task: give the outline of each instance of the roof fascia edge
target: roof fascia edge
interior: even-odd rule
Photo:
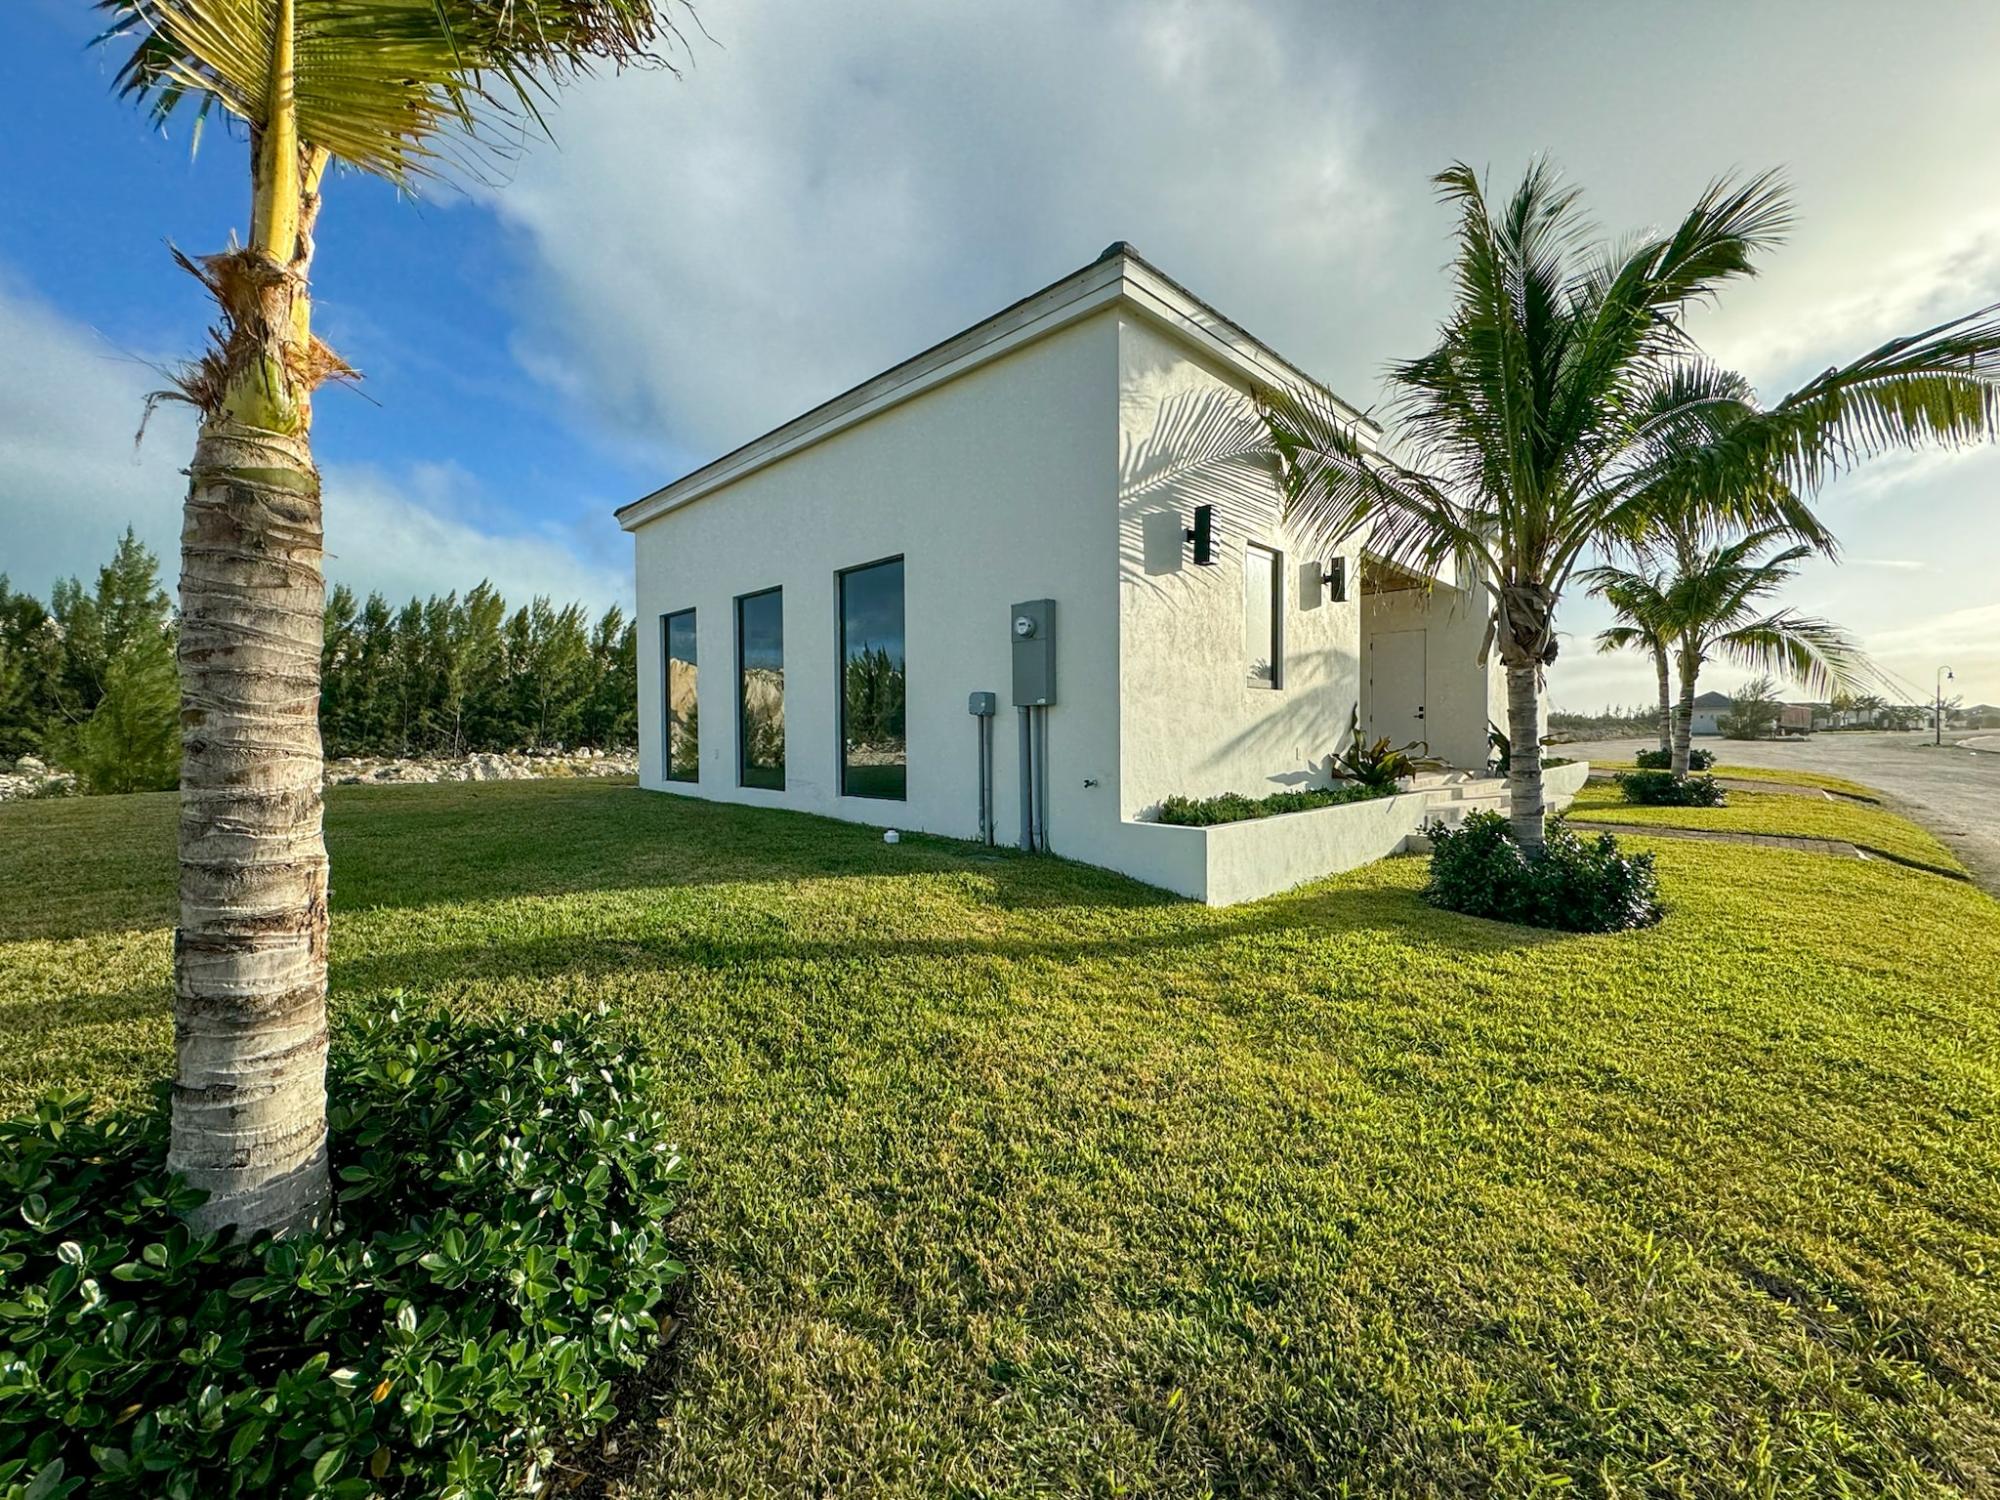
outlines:
[[[1375,422],[1139,258],[1129,254],[1096,262],[1020,303],[903,362],[616,511],[621,528],[631,533],[655,518],[713,492],[1015,350],[1113,306],[1123,303],[1257,387],[1307,386],[1327,394],[1347,417],[1372,433],[1381,431]]]

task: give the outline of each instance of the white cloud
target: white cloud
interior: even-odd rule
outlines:
[[[2000,298],[2000,216],[1988,215],[1952,225],[1946,239],[1898,254],[1885,264],[1870,264],[1855,254],[1856,244],[1816,235],[1818,254],[1799,257],[1788,249],[1773,256],[1774,278],[1747,297],[1733,292],[1729,310],[1700,322],[1705,342],[1716,358],[1762,382],[1784,381],[1785,388],[1823,368],[1855,358],[1889,339],[1913,333],[1982,308]],[[1775,384],[1766,396],[1782,394]]]
[[[133,445],[146,393],[164,384],[162,377],[139,358],[119,350],[91,330],[69,322],[12,284],[0,280],[0,569],[19,588],[42,594],[56,576],[91,575],[128,524],[164,559],[178,550],[180,500],[186,484],[180,473],[192,444],[194,420],[185,406],[165,405],[155,416],[142,447]]]
[[[43,595],[57,576],[92,577],[127,524],[160,556],[169,586],[176,569],[184,466],[193,443],[194,415],[182,405],[161,406],[139,448],[132,444],[146,392],[164,383],[158,372],[14,286],[0,282],[0,568],[17,588]],[[599,557],[597,541],[560,526],[498,532],[480,522],[480,488],[453,464],[419,464],[397,473],[370,466],[330,466],[323,475],[329,577],[365,591],[379,588],[393,599],[463,588],[487,576],[512,600],[540,593],[601,606],[630,599],[630,567]]]
[[[1284,349],[1297,344],[1301,295],[1321,301],[1365,291],[1380,200],[1358,169],[1361,76],[1326,27],[1298,29],[1281,9],[1125,0],[1093,9],[1040,0],[995,9],[869,1],[835,9],[743,0],[729,9],[725,52],[695,42],[696,63],[678,85],[644,72],[575,89],[553,122],[560,150],[534,150],[490,203],[530,238],[542,292],[516,353],[536,374],[614,429],[709,455],[763,431],[1087,261],[1113,239],[1128,239],[1201,291],[1236,282],[1228,311]],[[1324,274],[1337,261],[1348,279],[1336,288]]]
[[[457,465],[424,463],[398,476],[367,466],[330,468],[323,474],[328,578],[363,591],[380,590],[392,603],[435,592],[462,591],[482,579],[490,580],[510,602],[521,603],[540,593],[561,603],[579,599],[597,609],[616,602],[630,608],[630,568],[609,568],[579,556],[566,532],[554,527],[534,531],[495,533],[476,524],[480,487]]]

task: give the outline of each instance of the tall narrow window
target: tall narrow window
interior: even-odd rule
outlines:
[[[698,675],[696,613],[691,609],[662,616],[664,675],[664,776],[669,781],[692,782],[699,781],[699,742],[697,682]]]
[[[1253,543],[1245,545],[1244,616],[1248,685],[1274,689],[1282,687],[1282,608],[1283,602],[1282,553]]]
[[[740,786],[782,790],[785,785],[784,659],[782,590],[774,589],[737,598],[737,635],[739,782]]]
[[[907,794],[907,760],[905,718],[904,562],[900,557],[840,573],[842,794],[852,796],[904,800]]]

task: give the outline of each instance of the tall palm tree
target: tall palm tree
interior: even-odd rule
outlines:
[[[1665,624],[1664,580],[1660,574],[1608,567],[1593,570],[1597,576],[1589,580],[1590,593],[1607,600],[1621,622],[1598,632],[1595,641],[1600,652],[1635,650],[1648,654],[1656,669],[1661,753],[1672,753],[1673,707],[1669,636]]]
[[[1758,255],[1778,244],[1791,221],[1786,193],[1774,175],[1714,183],[1671,231],[1591,251],[1579,198],[1539,161],[1496,213],[1472,169],[1457,164],[1435,180],[1459,213],[1452,305],[1433,351],[1392,368],[1405,460],[1378,454],[1329,401],[1295,388],[1266,395],[1266,420],[1293,516],[1304,529],[1337,538],[1367,530],[1378,555],[1484,582],[1493,598],[1492,635],[1508,677],[1511,827],[1524,848],[1543,846],[1540,675],[1557,654],[1556,610],[1585,555],[1669,505],[1743,525],[1784,525],[1804,543],[1831,548],[1831,539],[1806,502],[1834,472],[1884,449],[1985,438],[2000,414],[2000,308],[1990,308],[1885,345],[1764,406],[1742,379],[1707,362],[1686,325],[1688,309],[1752,272]]]
[[[193,1216],[198,1227],[289,1232],[316,1225],[328,1200],[325,1124],[327,865],[321,830],[321,748],[316,715],[324,599],[320,483],[308,444],[316,386],[354,373],[311,331],[309,275],[327,171],[334,163],[403,184],[498,149],[538,119],[534,97],[599,65],[646,62],[679,36],[659,0],[99,0],[112,20],[103,40],[128,49],[116,81],[157,119],[191,108],[199,122],[218,109],[247,128],[251,218],[246,243],[184,264],[221,308],[211,345],[166,395],[195,404],[201,416],[183,517],[179,660],[183,746],[179,832],[180,920],[175,942],[176,1063],[169,1165],[209,1195]]]
[[[1785,529],[1768,526],[1735,538],[1706,544],[1690,530],[1669,535],[1674,561],[1654,617],[1671,645],[1678,668],[1678,702],[1673,718],[1672,771],[1683,778],[1689,771],[1693,709],[1700,669],[1717,656],[1757,673],[1789,678],[1814,694],[1862,686],[1872,670],[1866,656],[1842,629],[1830,621],[1768,606],[1769,599],[1795,577],[1800,563],[1816,550],[1803,544],[1786,545],[1770,556],[1761,556],[1785,541]],[[1621,578],[1617,569],[1601,568],[1583,575],[1593,589]]]

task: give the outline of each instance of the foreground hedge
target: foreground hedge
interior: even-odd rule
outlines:
[[[614,1416],[612,1377],[642,1365],[658,1345],[660,1302],[682,1272],[661,1229],[683,1178],[680,1158],[666,1144],[654,1076],[590,1017],[507,1027],[390,1009],[341,1031],[329,1059],[330,1147],[338,1198],[336,1223],[323,1238],[236,1244],[191,1234],[177,1215],[199,1197],[166,1173],[167,1107],[91,1120],[83,1097],[46,1100],[32,1117],[0,1123],[0,1496],[145,1496],[492,1497],[533,1492],[555,1454],[586,1439]]]
[[[1475,812],[1454,829],[1434,821],[1423,830],[1433,844],[1429,879],[1422,894],[1431,904],[1460,913],[1526,925],[1578,932],[1611,932],[1652,925],[1663,916],[1652,855],[1625,855],[1608,832],[1584,840],[1560,817],[1547,820],[1544,851],[1532,856],[1515,841],[1507,818],[1496,812]]]

